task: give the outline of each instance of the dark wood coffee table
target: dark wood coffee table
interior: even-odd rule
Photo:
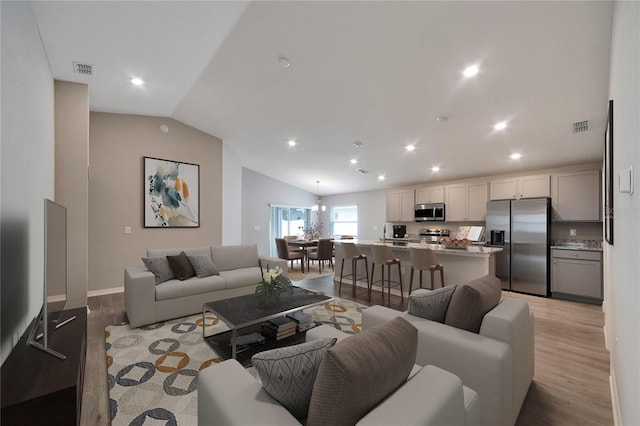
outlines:
[[[207,312],[214,314],[217,318],[225,323],[230,329],[221,333],[206,335],[206,328],[203,326],[203,338],[216,352],[223,359],[235,358],[245,367],[251,365],[251,356],[256,353],[277,347],[287,346],[303,342],[305,333],[301,332],[287,338],[279,340],[269,337],[262,343],[254,345],[249,345],[238,348],[236,344],[236,338],[240,335],[250,334],[255,332],[260,333],[262,323],[271,319],[283,316],[290,313],[331,302],[333,298],[294,286],[291,296],[286,292],[281,295],[277,304],[269,309],[260,308],[257,304],[257,297],[253,294],[236,297],[207,303],[203,305],[203,323]]]

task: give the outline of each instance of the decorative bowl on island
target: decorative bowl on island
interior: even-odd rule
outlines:
[[[446,237],[441,240],[441,242],[445,248],[450,249],[465,249],[468,247],[469,243],[467,239],[468,238],[458,239],[451,239],[450,237]]]

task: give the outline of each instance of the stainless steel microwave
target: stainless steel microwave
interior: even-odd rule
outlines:
[[[429,204],[416,204],[414,212],[414,219],[416,222],[433,221],[445,221],[445,203],[431,203]]]

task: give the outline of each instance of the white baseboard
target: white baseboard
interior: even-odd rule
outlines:
[[[609,379],[610,383],[611,398],[614,424],[616,426],[622,425],[620,409],[615,376],[615,370],[611,366]]]
[[[100,296],[124,292],[124,287],[122,286],[123,287],[118,287],[106,289],[97,290],[89,291],[87,295],[89,297]]]

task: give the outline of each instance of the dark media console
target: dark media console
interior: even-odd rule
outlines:
[[[29,327],[2,366],[1,371],[1,422],[2,426],[17,425],[79,425],[81,408],[87,338],[87,311],[84,307],[61,312],[61,321],[76,315],[74,320],[52,333],[50,337],[49,347],[66,356],[66,360],[61,360],[27,344],[27,340],[31,327]]]

